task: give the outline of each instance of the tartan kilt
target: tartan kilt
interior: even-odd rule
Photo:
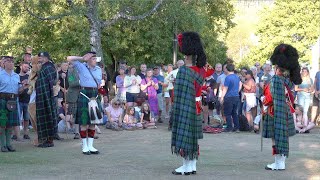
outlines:
[[[78,98],[77,105],[77,109],[76,120],[77,120],[79,125],[91,125],[91,122],[89,114],[88,106],[89,100],[81,94],[80,93]],[[90,98],[93,97],[97,97],[98,93],[98,90],[93,90],[83,89],[79,92],[81,92]],[[102,113],[101,103],[101,99],[100,94],[97,99],[97,102],[100,110]]]
[[[203,128],[202,123],[203,119],[203,115],[202,113],[198,115],[197,116],[195,124],[195,138],[199,139],[203,139]]]
[[[73,117],[75,121],[74,120],[75,124],[78,124],[78,121],[76,117],[77,113],[77,102],[73,103],[70,103],[69,101],[68,106],[68,113],[66,113],[73,116],[71,117]]]
[[[20,124],[20,122],[18,116],[18,109],[11,111],[7,110],[7,105],[6,107],[7,101],[8,100],[0,99],[0,127],[5,128],[11,128],[13,126],[19,126]],[[18,107],[18,104],[17,105]]]
[[[273,138],[275,133],[274,132],[274,124],[276,123],[273,117],[268,114],[267,114],[263,116],[263,137],[266,138]],[[295,135],[296,133],[295,127],[292,115],[291,114],[287,117],[289,118],[288,123],[288,136],[290,137]]]

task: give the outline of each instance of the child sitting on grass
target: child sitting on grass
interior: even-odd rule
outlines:
[[[140,121],[143,125],[144,128],[152,129],[156,129],[157,128],[155,124],[155,119],[151,111],[150,110],[150,105],[146,102],[142,104],[141,117],[141,121]]]
[[[128,107],[126,111],[126,113],[123,120],[123,123],[122,127],[126,130],[135,130],[136,128],[138,129],[142,129],[143,127],[141,123],[137,123],[137,120],[134,115],[135,115],[135,108],[133,107]]]

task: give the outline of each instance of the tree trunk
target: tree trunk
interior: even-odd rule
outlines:
[[[88,13],[87,11],[86,17],[88,20],[90,27],[90,39],[91,51],[93,51],[97,53],[97,56],[102,58],[102,61],[101,61],[104,65],[102,48],[101,41],[101,24],[98,15],[98,1],[94,0],[86,0],[86,4],[88,8]]]

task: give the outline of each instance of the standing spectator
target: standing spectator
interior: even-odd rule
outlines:
[[[86,155],[95,154],[99,154],[99,151],[93,147],[94,138],[95,134],[95,124],[91,123],[91,119],[89,115],[88,105],[89,99],[88,101],[87,97],[91,98],[96,98],[98,94],[98,87],[101,83],[102,77],[102,72],[101,68],[97,65],[96,52],[87,52],[83,57],[75,56],[71,56],[67,57],[67,60],[72,63],[77,70],[79,76],[81,88],[77,103],[77,114],[76,118],[78,119],[80,126],[80,136],[82,140],[82,153]],[[79,63],[80,59],[86,62],[84,63]],[[99,109],[101,109],[100,103],[98,103]],[[98,96],[97,103],[100,99],[100,96]],[[85,95],[88,97],[83,96]]]
[[[25,49],[25,52],[31,54],[32,56],[33,48],[31,46],[27,46]]]
[[[58,97],[61,98],[65,99],[66,98],[65,96],[68,90],[69,84],[67,79],[66,78],[68,75],[68,70],[69,66],[68,62],[65,62],[61,63],[61,71],[57,72],[59,73],[60,87],[60,91]]]
[[[140,67],[140,73],[138,75],[142,78],[140,79],[145,79],[146,74],[147,66],[146,64],[141,64]]]
[[[311,115],[311,122],[315,124],[316,124],[316,120],[318,115],[318,111],[320,104],[320,100],[319,102],[320,98],[320,72],[319,70],[316,74],[315,78],[314,87],[314,92],[312,108]]]
[[[125,69],[125,73],[126,75],[130,74],[130,69],[128,69],[127,62],[124,60],[120,60],[118,63],[119,68],[122,67]],[[113,83],[116,84],[116,78],[119,74],[119,73],[117,70],[116,72],[113,79]]]
[[[169,81],[170,78],[169,75],[173,70],[173,65],[171,64],[170,63],[167,67],[167,75],[165,77],[163,87],[164,88],[164,92],[162,93],[164,93],[166,114],[165,118],[167,119],[169,118],[169,114],[170,98],[169,87],[172,88],[173,88],[173,86],[172,82]]]
[[[30,99],[30,95],[26,92],[28,92],[28,89],[25,89],[19,96],[20,114],[22,114],[23,122],[23,126],[24,134],[23,138],[26,139],[30,139],[29,135],[28,134],[28,130],[30,117],[28,111],[28,106]],[[28,84],[28,81],[29,75],[27,74],[30,70],[30,66],[28,62],[22,62],[20,66],[21,70],[19,75],[20,77],[20,83],[23,84]],[[18,138],[18,134],[14,134],[17,136]],[[19,126],[18,128],[18,133],[19,131]]]
[[[224,109],[224,113],[226,117],[227,125],[227,129],[226,127],[225,132],[236,131],[234,132],[239,132],[238,108],[239,100],[239,92],[242,84],[239,78],[235,73],[234,75],[235,66],[232,64],[227,64],[226,68],[228,73],[227,77],[225,79],[222,96],[220,101],[223,103]],[[233,121],[233,126],[232,124]]]
[[[1,152],[8,152],[8,151],[12,152],[16,150],[11,146],[11,135],[12,127],[19,125],[18,112],[17,104],[18,100],[18,94],[24,90],[28,88],[28,86],[25,81],[19,89],[20,80],[19,75],[14,72],[14,64],[13,57],[7,56],[3,56],[4,66],[4,70],[0,71],[0,128],[0,132]],[[7,106],[7,103],[10,101],[11,106]]]
[[[102,86],[105,91],[105,94],[102,95],[109,95],[114,94],[114,90],[111,82],[111,78],[110,74],[107,69],[105,65],[103,63],[99,62],[100,63],[97,63],[102,70],[102,77],[101,88]]]
[[[27,53],[24,53],[22,57],[23,61],[21,62],[25,62],[30,65],[31,63],[31,59],[32,55],[31,54],[26,52]],[[22,68],[18,65],[16,68],[15,72],[18,74],[20,73],[21,69]]]
[[[213,114],[212,110],[214,109],[213,106],[213,99],[215,95],[214,90],[216,86],[216,82],[213,77],[214,76],[210,76],[205,79],[204,85],[202,89],[202,100],[203,118],[204,116],[203,124],[204,128],[207,126],[209,126],[209,116],[210,118]]]
[[[57,123],[57,105],[54,100],[53,91],[53,87],[57,79],[57,75],[56,70],[54,66],[51,61],[50,56],[48,52],[42,52],[38,54],[39,58],[39,62],[43,64],[38,74],[38,78],[35,85],[36,89],[36,107],[37,107],[36,111],[37,127],[39,144],[38,147],[44,147],[42,148],[50,147],[54,147],[53,141],[55,134],[57,131],[56,127]]]
[[[135,99],[136,101],[136,98],[140,92],[140,88],[141,80],[140,76],[136,75],[136,68],[134,67],[130,67],[129,72],[129,74],[125,76],[124,81],[124,86],[126,89],[126,96],[127,106],[136,106]]]
[[[124,80],[126,75],[125,74],[125,69],[124,67],[120,67],[119,70],[119,74],[116,78],[117,95],[117,97],[121,102],[122,103],[126,103],[126,87],[124,85]]]
[[[228,72],[227,73],[226,65],[227,67],[227,63],[226,62],[223,66],[223,72],[219,77],[218,75],[217,82],[218,90],[217,95],[218,93],[218,98],[221,98],[222,96],[222,91],[224,87],[224,82]],[[225,118],[223,110],[223,104],[222,104],[218,102],[218,104],[216,106],[216,112],[219,116],[220,114],[225,121]]]
[[[264,73],[261,69],[260,63],[258,61],[257,63],[256,61],[255,66],[257,70],[257,75],[260,79],[261,77]]]
[[[77,112],[77,103],[80,92],[80,81],[77,69],[73,67],[75,66],[71,63],[71,64],[68,70],[68,74],[67,78],[68,84],[69,85],[66,97],[66,101],[68,104],[68,114],[72,115],[71,116],[72,121],[74,122],[75,134],[74,139],[80,139],[79,128],[79,118],[78,120],[76,116]]]
[[[153,73],[152,69],[148,69],[147,71],[146,78],[141,81],[141,90],[146,93],[148,97],[148,101],[150,105],[150,109],[157,118],[158,115],[158,107],[157,90],[159,89],[158,80],[155,78],[153,78]]]
[[[246,80],[243,84],[243,88],[245,100],[245,114],[249,124],[250,129],[253,129],[253,121],[256,115],[256,104],[257,106],[256,99],[256,85],[253,73],[250,69],[246,73]]]
[[[28,94],[30,94],[30,99],[28,107],[28,112],[30,116],[31,123],[34,131],[35,131],[34,139],[33,140],[33,144],[34,146],[38,146],[39,145],[38,142],[37,123],[36,116],[36,95],[35,84],[37,80],[38,76],[38,73],[41,68],[41,64],[39,62],[39,58],[38,56],[34,56],[32,59],[31,66],[32,66],[29,78],[28,80],[29,86]]]
[[[302,78],[302,82],[300,85],[296,85],[295,87],[295,91],[297,91],[297,94],[298,104],[304,108],[303,110],[304,114],[304,119],[308,119],[308,111],[310,106],[311,100],[311,92],[313,92],[313,81],[310,77],[309,71],[308,68],[304,67],[305,68],[302,68],[301,76]]]
[[[270,64],[266,64],[263,66],[264,72],[263,70],[264,74],[259,78],[259,96],[260,98],[263,93],[263,90],[265,86],[265,85],[269,83],[272,77],[270,74],[271,69],[271,65]]]
[[[158,122],[160,123],[164,122],[161,119],[163,109],[164,105],[163,98],[163,90],[164,82],[164,78],[161,74],[160,76],[160,68],[156,66],[156,67],[153,68],[153,77],[157,79],[158,81],[157,97],[158,101],[159,114],[158,115],[159,119],[158,117]]]
[[[217,81],[218,77],[222,74],[223,74],[222,69],[222,64],[221,63],[217,63],[215,66],[215,71],[213,75],[212,75],[214,80]]]

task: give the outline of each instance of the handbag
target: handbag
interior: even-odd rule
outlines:
[[[17,101],[15,100],[8,100],[6,104],[7,110],[9,111],[13,111],[17,110]]]
[[[148,87],[146,88],[147,92],[144,92],[140,90],[140,93],[136,96],[135,101],[139,107],[140,105],[141,107],[142,103],[144,103],[147,99],[148,101]],[[147,83],[145,79],[144,79],[146,83]]]

